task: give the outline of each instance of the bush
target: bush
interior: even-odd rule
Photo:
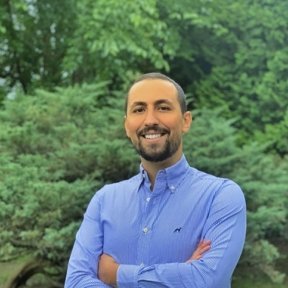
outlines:
[[[78,226],[86,206],[97,188],[102,186],[104,182],[116,181],[130,176],[137,166],[136,156],[124,136],[122,125],[123,114],[120,108],[123,104],[123,100],[115,100],[115,95],[106,89],[106,83],[100,83],[96,85],[61,89],[53,93],[40,90],[33,96],[19,96],[14,100],[5,100],[3,109],[0,113],[0,212],[0,240],[0,260],[7,260],[23,254],[31,254],[47,263],[47,273],[63,277],[67,261]]]
[[[266,154],[266,144],[252,143],[243,147],[237,145],[238,134],[236,129],[232,127],[233,120],[229,121],[221,117],[221,109],[212,110],[203,109],[195,112],[195,120],[190,133],[186,135],[185,144],[186,155],[192,165],[199,169],[212,173],[212,174],[230,178],[237,182],[243,189],[246,199],[248,212],[246,245],[244,251],[240,264],[244,267],[250,267],[249,273],[251,273],[251,267],[254,274],[256,275],[260,272],[268,275],[273,282],[281,282],[284,278],[284,274],[276,270],[275,266],[277,261],[280,257],[277,247],[273,244],[276,239],[287,239],[286,230],[288,214],[287,215],[288,202],[287,198],[288,188],[288,180],[287,176],[288,166],[288,162],[276,155]]]
[[[29,254],[46,263],[46,271],[62,284],[68,259],[76,232],[87,204],[97,189],[105,183],[118,181],[129,177],[137,171],[139,163],[138,157],[126,138],[123,128],[123,99],[120,94],[107,89],[107,83],[99,83],[95,85],[59,89],[54,94],[39,89],[35,95],[19,96],[13,100],[5,100],[3,108],[0,112],[0,245],[0,260],[7,260],[23,254]],[[252,143],[241,148],[237,143],[237,130],[232,127],[233,120],[228,121],[221,117],[221,110],[202,110],[195,111],[195,120],[191,132],[186,135],[184,140],[186,157],[193,166],[210,173],[235,180],[243,189],[246,197],[248,210],[248,228],[245,252],[241,260],[242,266],[252,267],[255,274],[260,270],[276,282],[282,282],[284,274],[275,269],[275,264],[280,255],[273,241],[278,238],[287,239],[286,227],[288,206],[287,195],[287,161],[275,155],[265,154],[266,146]]]

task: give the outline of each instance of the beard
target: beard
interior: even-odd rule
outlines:
[[[156,144],[152,144],[148,147],[145,147],[142,145],[141,138],[137,144],[133,143],[135,148],[137,152],[141,157],[147,161],[152,162],[160,162],[165,160],[169,158],[176,153],[181,143],[181,139],[180,137],[173,140],[173,139],[169,141],[169,136],[168,136],[166,141],[163,146],[164,147],[160,147]]]

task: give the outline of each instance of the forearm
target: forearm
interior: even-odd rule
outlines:
[[[99,279],[100,279],[105,283],[112,286],[116,285],[117,281],[117,273],[120,265],[115,261],[113,257],[104,253],[103,253],[99,259],[98,272]],[[192,261],[201,259],[203,257],[204,253],[210,250],[211,246],[211,241],[207,240],[202,240],[204,241],[200,241],[196,249],[190,257],[186,262],[187,263],[192,263]],[[132,265],[130,268],[134,266]],[[135,266],[137,270],[137,266]]]
[[[117,272],[117,283],[119,288],[125,287],[126,288],[135,287],[144,288],[157,287],[184,288],[188,287],[195,288],[226,288],[230,287],[230,280],[243,248],[245,236],[245,224],[246,220],[244,207],[241,211],[231,211],[230,215],[216,223],[209,229],[205,238],[211,239],[212,243],[211,249],[199,260],[195,260],[190,263],[176,263],[160,264],[148,266],[126,265],[120,265]]]
[[[179,263],[159,264],[150,266],[126,265],[110,265],[110,267],[106,266],[106,272],[100,264],[99,271],[99,278],[108,285],[122,287],[128,288],[131,287],[151,287],[152,284],[155,287],[171,287],[179,288],[184,287],[195,287],[199,288],[200,281],[196,278],[199,277],[197,269],[193,271],[193,265],[195,265],[195,260],[191,261],[193,262]],[[205,279],[205,285],[202,287],[209,288],[208,279]],[[197,272],[194,276],[193,273]],[[203,270],[202,266],[201,270]]]
[[[187,288],[185,287],[198,288],[228,288],[233,271],[239,259],[243,247],[245,235],[245,211],[242,210],[227,219],[223,219],[209,229],[207,237],[213,239],[211,245],[208,240],[209,245],[205,246],[199,245],[190,259],[184,263],[177,263],[157,264],[148,266],[140,265],[118,265],[112,257],[104,254],[103,261],[100,259],[100,265],[105,273],[99,279],[108,284],[113,284],[117,283],[119,288],[123,287],[127,288],[131,287],[147,288],[154,287]]]
[[[98,270],[98,275],[99,279],[108,285],[115,286],[117,282],[117,273],[119,266],[119,265],[114,259],[114,258],[106,254],[102,254],[99,261]]]
[[[214,273],[206,266],[198,260],[190,263],[177,263],[159,264],[148,266],[120,265],[117,274],[117,283],[119,288],[125,287],[126,288],[134,287],[145,288],[155,287],[184,288],[188,287],[195,288],[205,287],[206,288],[223,288],[225,287],[211,286]],[[196,262],[200,262],[197,265]]]
[[[76,278],[69,276],[66,279],[65,283],[64,288],[72,288],[70,287],[77,288],[84,288],[82,287],[89,288],[96,288],[94,287],[101,288],[110,288],[112,287],[104,283],[100,280],[90,275],[82,275],[81,279],[80,280],[78,276]]]
[[[100,256],[103,252],[103,232],[101,227],[100,214],[100,208],[98,199],[96,195],[89,204],[82,223],[77,233],[76,238],[69,261],[65,283],[65,288],[76,288],[91,287],[108,288],[109,286],[101,281],[98,277],[98,261]]]
[[[82,252],[84,251],[80,244],[76,241],[72,251],[70,259],[68,265],[67,273],[65,283],[65,288],[81,288],[85,287],[86,288],[93,287],[106,288],[110,287],[103,282],[98,278],[97,271],[98,262],[97,259],[98,257],[92,254]]]

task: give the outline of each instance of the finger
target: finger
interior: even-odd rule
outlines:
[[[198,260],[202,257],[204,253],[208,251],[211,247],[212,246],[208,243],[212,243],[210,241],[205,243],[202,243],[200,247],[199,245],[198,247],[194,252],[191,257],[188,261],[193,260]]]
[[[207,244],[205,245],[204,245],[199,248],[197,248],[197,251],[201,253],[203,253],[204,250],[204,252],[210,249],[211,248],[211,244]]]
[[[208,244],[205,246],[201,247],[198,251],[199,254],[202,254],[209,250],[211,247],[211,246],[212,245]]]
[[[211,244],[211,241],[209,240],[201,240],[198,245],[198,247],[201,246],[205,246]]]
[[[211,247],[211,242],[209,241],[205,241],[207,242],[201,242],[196,249],[195,252],[198,251],[202,251],[204,249],[205,252],[206,250],[206,249]]]

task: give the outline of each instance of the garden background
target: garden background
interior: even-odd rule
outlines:
[[[90,198],[103,184],[127,178],[137,172],[139,159],[122,131],[124,98],[130,83],[138,74],[155,71],[163,72],[179,82],[186,92],[189,106],[194,116],[193,128],[185,138],[185,153],[191,165],[207,172],[234,179],[244,190],[248,211],[248,228],[245,249],[235,272],[232,286],[236,288],[287,287],[288,263],[288,86],[288,0],[144,0],[0,0],[0,287],[18,287],[19,282],[28,287],[63,287],[67,262],[77,229]]]

